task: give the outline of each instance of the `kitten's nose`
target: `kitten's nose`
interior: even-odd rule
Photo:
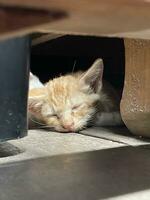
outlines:
[[[70,123],[67,123],[63,124],[63,127],[69,131],[74,131],[74,122]]]

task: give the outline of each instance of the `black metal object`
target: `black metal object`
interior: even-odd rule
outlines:
[[[27,99],[28,85],[29,69],[28,71],[29,65],[29,50],[30,46],[29,37],[25,36],[24,37],[20,37],[0,42],[0,141],[17,138],[24,137],[27,133]]]

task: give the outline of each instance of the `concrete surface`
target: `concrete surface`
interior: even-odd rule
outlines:
[[[125,127],[123,126],[119,126],[121,127],[94,127],[81,131],[82,134],[89,136],[91,136],[99,138],[110,141],[121,143],[126,145],[135,146],[147,144],[150,144],[150,139],[146,138],[148,139],[142,138],[144,137],[135,136],[129,132],[129,130]]]
[[[110,148],[77,153],[50,156],[29,160],[0,165],[0,200],[36,200],[40,199],[49,200],[90,200],[113,199],[126,200],[135,199],[150,200],[150,161],[149,157],[150,149],[149,145],[143,145],[139,146],[122,146],[115,148]]]
[[[45,200],[50,199],[54,200],[64,199],[75,200],[73,199],[90,200],[106,199],[115,200],[132,200],[136,199],[145,200],[150,200],[150,149],[149,140],[146,140],[132,136],[126,129],[121,127],[115,128],[98,128],[94,127],[83,131],[81,134],[73,133],[62,134],[43,130],[30,130],[27,137],[20,139],[2,143],[0,145],[0,200],[8,200],[43,199]],[[27,196],[25,195],[27,191]]]
[[[14,140],[0,144],[0,149],[1,151],[0,156],[1,156],[0,160],[0,164],[11,162],[14,162],[24,160],[28,160],[33,158],[37,158],[56,155],[69,154],[73,153],[90,151],[110,148],[122,146],[125,145],[120,143],[106,140],[89,136],[87,136],[75,133],[69,133],[63,134],[61,133],[51,132],[43,130],[30,130],[27,137],[21,138],[23,139]],[[8,154],[9,155],[18,154],[14,156],[5,157],[3,156]]]

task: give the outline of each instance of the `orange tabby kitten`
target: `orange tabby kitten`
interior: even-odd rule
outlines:
[[[30,81],[29,100],[28,104],[29,116],[29,126],[36,124],[46,127],[51,128],[49,129],[61,132],[77,132],[83,129],[92,124],[97,126],[112,125],[120,125],[122,122],[120,115],[119,108],[119,99],[116,93],[108,83],[102,82],[103,72],[103,63],[102,59],[97,59],[94,63],[86,72],[82,72],[74,73],[59,77],[49,81],[49,82],[44,85],[40,82],[38,78],[31,74],[30,75]]]

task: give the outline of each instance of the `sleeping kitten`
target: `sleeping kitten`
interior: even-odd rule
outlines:
[[[101,126],[112,125],[118,125],[122,124],[119,109],[119,98],[115,91],[109,84],[102,81],[103,73],[103,63],[102,59],[97,59],[94,63],[86,72],[82,72],[74,73],[59,77],[49,81],[49,82],[44,85],[42,85],[38,78],[31,74],[30,86],[28,107],[29,113],[29,126],[35,124],[50,128],[50,130],[53,130],[61,132],[77,132],[91,125]]]

